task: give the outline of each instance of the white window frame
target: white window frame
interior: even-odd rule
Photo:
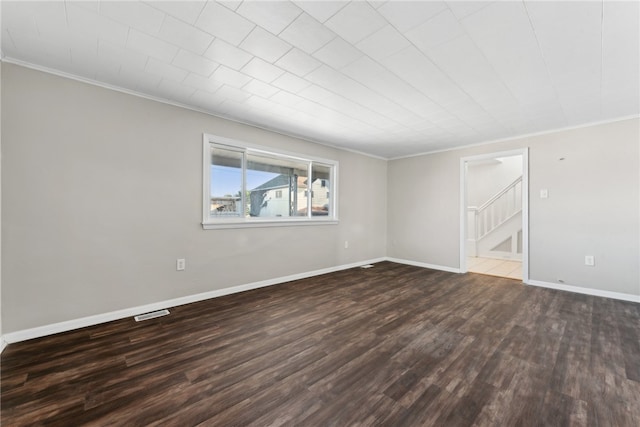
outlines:
[[[214,229],[283,226],[320,225],[338,224],[338,161],[311,156],[307,156],[252,144],[228,138],[204,133],[203,138],[203,188],[202,225],[204,229]],[[329,179],[330,208],[328,217],[313,217],[311,208],[312,202],[312,197],[307,197],[307,215],[292,217],[246,217],[242,215],[235,217],[210,217],[211,183],[210,179],[211,153],[210,149],[212,144],[238,151],[243,152],[242,171],[242,205],[244,211],[246,187],[246,154],[252,154],[265,155],[277,158],[283,158],[306,162],[308,163],[308,181],[312,179],[312,167],[313,163],[331,167],[331,175]]]

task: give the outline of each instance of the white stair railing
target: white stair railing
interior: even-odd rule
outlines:
[[[514,181],[478,208],[469,208],[475,212],[474,228],[475,240],[478,241],[507,221],[522,210],[522,177],[520,176]]]

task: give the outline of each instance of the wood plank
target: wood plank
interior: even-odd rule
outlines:
[[[14,426],[49,425],[222,425],[285,426],[516,425],[595,425],[640,426],[640,304],[524,286],[517,281],[478,274],[456,274],[382,261],[369,270],[356,268],[172,308],[171,315],[139,323],[127,319],[7,346],[1,357],[0,398],[2,424]]]

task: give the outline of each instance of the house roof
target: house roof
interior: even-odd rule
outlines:
[[[255,188],[249,191],[268,190],[282,188],[289,188],[289,175],[281,174]],[[298,188],[306,188],[307,177],[298,177]]]

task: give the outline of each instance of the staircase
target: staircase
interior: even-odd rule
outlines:
[[[467,207],[467,214],[468,223],[467,248],[467,256],[522,260],[521,242],[522,238],[522,176],[515,180],[479,207]]]

